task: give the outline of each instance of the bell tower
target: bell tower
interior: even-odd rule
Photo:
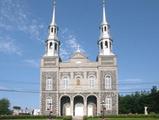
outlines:
[[[46,46],[45,51],[46,49],[45,53],[45,56],[57,56],[58,58],[59,54],[59,50],[60,42],[58,39],[58,28],[55,21],[55,14],[56,4],[55,0],[53,2],[53,12],[52,19],[51,23],[48,28],[48,37],[46,41],[46,45],[45,48]]]
[[[112,50],[112,40],[109,33],[109,25],[106,19],[105,6],[105,0],[103,0],[103,17],[102,22],[100,26],[100,36],[98,41],[99,51],[99,55],[113,55]]]
[[[41,85],[40,90],[40,97],[41,95],[40,104],[41,114],[49,115],[50,111],[52,112],[52,115],[58,115],[58,100],[57,102],[58,95],[57,93],[58,89],[58,79],[59,65],[60,61],[59,50],[60,42],[58,38],[58,28],[55,21],[55,6],[56,8],[55,0],[53,0],[53,13],[51,22],[48,28],[48,37],[46,41],[45,49],[45,53],[41,60],[40,71],[40,81]]]
[[[98,72],[100,76],[99,75],[100,84],[99,82],[100,86],[101,94],[100,100],[101,104],[102,102],[108,104],[106,103],[111,103],[111,107],[113,108],[110,108],[107,106],[105,106],[107,115],[110,114],[109,108],[110,109],[111,109],[111,114],[118,114],[118,77],[117,60],[116,55],[113,53],[112,48],[112,40],[109,31],[109,25],[106,19],[105,6],[105,0],[103,0],[103,17],[102,22],[100,26],[100,36],[98,42],[99,52],[97,62],[98,60]],[[101,106],[100,110],[104,109]]]

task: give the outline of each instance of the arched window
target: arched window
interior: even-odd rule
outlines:
[[[53,26],[51,29],[51,33],[53,33]]]
[[[53,82],[51,78],[47,78],[49,79],[46,79],[46,90],[52,90]]]
[[[55,52],[57,49],[57,43],[55,43]]]
[[[69,86],[69,76],[65,76],[63,77],[64,89],[67,89]]]
[[[106,48],[108,48],[108,42],[106,40],[105,43]]]
[[[100,43],[101,49],[103,49],[103,42]]]
[[[49,48],[52,49],[53,45],[52,41],[51,43],[50,41]]]
[[[79,87],[80,83],[80,77],[77,77],[76,80],[76,85],[78,85]]]
[[[46,98],[46,111],[52,111],[52,99],[53,98],[50,97]]]
[[[110,97],[106,97],[105,101],[106,105],[106,110],[112,110],[112,98]]]
[[[95,76],[89,76],[90,88],[94,88],[95,86]]]
[[[112,43],[110,41],[110,50],[112,47]]]
[[[105,89],[111,89],[112,88],[111,83],[112,79],[111,81],[111,76],[110,75],[106,75],[105,78]]]
[[[105,32],[107,29],[105,25],[104,30]]]
[[[55,27],[54,32],[56,35],[56,29]]]

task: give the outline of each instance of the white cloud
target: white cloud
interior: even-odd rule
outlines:
[[[0,86],[0,89],[3,90],[7,90],[8,88],[4,86]]]
[[[62,30],[61,35],[61,40],[63,44],[61,44],[60,55],[64,60],[68,59],[71,55],[72,54],[78,49],[78,47],[80,48],[81,52],[85,52],[85,51],[82,46],[79,42],[76,35],[67,28],[66,28]]]
[[[30,59],[27,59],[23,61],[32,67],[34,67],[39,68],[39,64],[40,64],[39,60]]]
[[[154,85],[154,81],[147,81],[143,79],[137,78],[129,78],[127,79],[119,80],[119,89],[122,94],[126,94],[131,93],[138,91],[140,92],[141,91],[149,91],[152,87]]]
[[[31,23],[24,25],[26,24],[24,24],[20,26],[18,26],[18,30],[30,35],[30,38],[41,41],[41,42],[44,40],[41,40],[41,36],[40,36],[44,27],[45,26],[41,24],[37,24],[39,23],[35,20],[34,20],[32,21],[31,22]]]
[[[22,50],[15,44],[14,40],[8,37],[0,37],[0,52],[8,54],[13,54],[22,55]]]
[[[143,82],[143,79],[137,78],[127,78],[129,79],[120,80],[121,83],[125,84],[129,83],[127,84],[131,84],[135,83],[136,84],[140,82]]]
[[[70,54],[69,54],[65,48],[64,50],[61,46],[60,50],[60,54],[61,58],[66,59],[67,59]]]
[[[26,6],[27,6],[27,2],[23,0],[1,0],[0,3],[0,29],[1,29],[0,31],[8,31],[8,32],[12,31],[16,32],[16,31],[20,32],[24,32],[27,35],[32,39],[39,40],[42,42],[41,38],[41,34],[44,33],[45,33],[43,27],[45,26],[38,21],[38,18],[34,18],[31,13],[27,12],[29,11]]]

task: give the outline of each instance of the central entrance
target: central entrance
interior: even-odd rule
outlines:
[[[82,96],[76,96],[74,99],[74,116],[84,116],[84,101]]]
[[[83,116],[84,111],[84,107],[83,104],[79,103],[78,102],[75,106],[75,116]]]

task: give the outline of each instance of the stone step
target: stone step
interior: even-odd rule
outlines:
[[[73,116],[72,119],[75,120],[83,120],[83,117],[79,116]]]

